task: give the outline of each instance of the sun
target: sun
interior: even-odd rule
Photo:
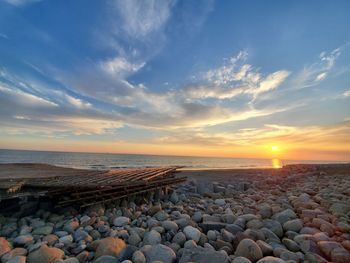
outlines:
[[[274,146],[271,147],[271,150],[274,152],[278,152],[279,150],[279,148],[278,147],[274,145]]]

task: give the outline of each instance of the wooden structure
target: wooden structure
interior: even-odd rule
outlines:
[[[112,202],[122,199],[153,193],[158,191],[165,190],[169,187],[186,181],[186,177],[175,177],[176,170],[180,167],[163,167],[161,168],[123,169],[104,171],[76,170],[76,173],[71,173],[59,175],[56,171],[53,175],[39,176],[40,177],[20,175],[8,177],[0,176],[0,200],[7,200],[16,198],[37,197],[43,197],[48,198],[54,202],[55,206],[59,207],[73,205],[78,205],[82,208],[96,204]]]

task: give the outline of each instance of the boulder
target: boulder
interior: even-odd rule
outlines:
[[[175,235],[172,240],[172,242],[177,244],[181,246],[183,246],[186,241],[186,237],[184,233],[183,232],[179,232],[176,234]]]
[[[191,226],[186,226],[183,231],[184,231],[185,236],[186,234],[187,239],[194,240],[196,242],[200,241],[201,233],[198,229]]]
[[[32,234],[35,235],[48,235],[52,233],[53,229],[53,227],[51,226],[47,226],[49,225],[41,227],[40,227],[33,230]]]
[[[179,227],[178,226],[174,221],[171,221],[167,220],[162,222],[162,226],[163,226],[165,230],[170,231],[177,232]]]
[[[170,248],[166,246],[161,244],[151,246],[149,245],[144,246],[141,250],[145,256],[147,262],[152,262],[159,261],[165,263],[171,263],[175,262],[176,258],[176,255],[174,251]]]
[[[270,256],[266,256],[268,257],[265,257],[257,261],[256,263],[285,263],[285,261],[279,258]]]
[[[201,247],[195,247],[197,248],[185,249],[184,248],[183,253],[179,261],[179,263],[195,262],[206,263],[218,262],[223,263],[228,263],[229,259],[226,252],[224,253],[210,249],[206,249]]]
[[[8,261],[5,263],[26,263],[26,257],[24,256],[16,256],[12,258]]]
[[[137,251],[135,251],[132,257],[132,261],[135,263],[146,263],[146,258],[143,253],[139,250]]]
[[[0,257],[10,251],[11,251],[12,248],[11,245],[5,238],[1,237],[0,238]]]
[[[250,263],[252,262],[248,259],[244,257],[239,257],[241,256],[234,258],[234,260],[230,262],[235,263]]]
[[[95,257],[97,258],[104,255],[108,255],[116,257],[120,256],[126,246],[125,242],[121,239],[112,237],[108,237],[100,240],[97,240],[91,243],[92,248],[95,250]]]
[[[161,241],[161,236],[158,231],[152,230],[150,232],[146,232],[144,236],[143,243],[145,245],[155,245],[160,243]]]
[[[120,261],[116,257],[108,255],[103,255],[105,256],[101,256],[94,261],[94,263],[120,263]]]
[[[303,228],[303,224],[302,220],[298,219],[293,219],[288,221],[283,224],[283,229],[286,231],[291,231],[298,232]]]
[[[23,246],[33,241],[33,236],[28,234],[29,235],[22,235],[18,236],[14,239],[14,243],[18,245]]]
[[[130,218],[121,216],[122,217],[116,217],[113,221],[113,225],[119,227],[120,227],[130,224]]]
[[[263,257],[263,254],[258,244],[254,241],[250,239],[243,239],[238,245],[235,254],[236,256],[240,256],[245,257],[252,261],[253,262],[255,262]]]
[[[62,259],[64,255],[64,251],[60,250],[62,249],[54,248],[50,248],[46,245],[40,245],[42,246],[38,249],[30,253],[27,258],[27,263],[50,263],[57,259]]]

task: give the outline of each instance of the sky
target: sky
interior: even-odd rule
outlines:
[[[273,1],[196,1],[192,0],[104,1],[80,0],[70,1],[48,0],[0,0],[0,148],[89,152],[129,153],[257,158],[272,158],[316,160],[350,160],[350,1],[345,0]]]

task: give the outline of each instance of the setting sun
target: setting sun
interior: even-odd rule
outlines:
[[[271,149],[273,152],[278,152],[279,150],[280,149],[276,146],[272,146]]]

